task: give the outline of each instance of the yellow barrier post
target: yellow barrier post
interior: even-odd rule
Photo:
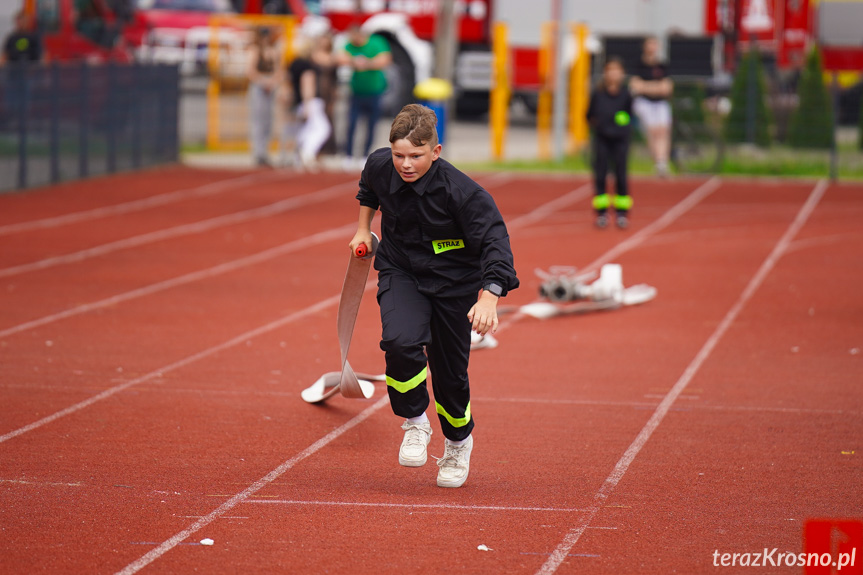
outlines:
[[[220,18],[212,15],[209,20],[210,34],[208,46],[208,75],[209,79],[207,87],[207,132],[206,140],[208,149],[215,150],[219,143],[219,98],[220,94],[219,77],[219,55],[218,36],[221,23]]]
[[[508,121],[508,111],[510,96],[510,88],[508,48],[508,28],[504,22],[495,22],[493,29],[493,67],[492,88],[490,98],[490,114],[492,158],[496,161],[500,161],[503,157],[504,146]]]
[[[556,24],[552,22],[545,22],[542,27],[538,67],[539,79],[541,87],[538,98],[537,113],[538,154],[540,159],[547,160],[551,158],[551,128],[553,99],[555,59],[553,45]]]
[[[248,140],[236,137],[225,137],[224,131],[237,131],[237,124],[242,129],[247,118],[243,112],[235,113],[234,108],[244,100],[247,87],[245,58],[248,42],[243,35],[256,26],[264,26],[282,30],[283,40],[281,64],[285,66],[292,60],[294,53],[295,19],[290,16],[253,15],[214,15],[209,20],[210,34],[208,48],[208,62],[209,80],[207,88],[207,147],[211,150],[248,150]],[[222,61],[223,40],[229,38],[229,32],[238,36],[245,45],[233,47],[240,50],[240,60],[235,53],[225,61]],[[278,147],[281,130],[276,128],[270,148]],[[222,126],[222,113],[227,119],[238,120],[239,124],[229,122],[232,126]],[[221,105],[223,98],[229,98],[230,107],[223,112]],[[229,41],[226,47],[230,52],[231,46]]]
[[[573,62],[570,75],[570,153],[575,153],[584,148],[589,138],[589,132],[586,117],[589,98],[590,80],[590,57],[587,47],[588,27],[584,24],[577,24],[572,28],[576,39],[576,56]]]

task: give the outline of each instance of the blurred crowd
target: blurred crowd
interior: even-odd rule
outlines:
[[[285,65],[277,47],[277,36],[269,27],[258,27],[255,31],[248,71],[250,119],[250,143],[254,161],[260,166],[270,166],[269,144],[276,130],[280,145],[279,163],[311,170],[318,169],[321,154],[340,155],[346,168],[362,167],[373,146],[374,128],[381,116],[381,100],[387,89],[387,79],[384,71],[392,62],[389,44],[382,36],[366,33],[357,23],[349,28],[346,43],[336,49],[331,32],[302,33],[295,42],[293,58]],[[350,69],[350,95],[346,118],[335,118],[339,66]],[[346,141],[340,145],[336,142],[334,124],[339,121],[346,121]]]

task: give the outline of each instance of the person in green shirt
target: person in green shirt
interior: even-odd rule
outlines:
[[[365,142],[361,158],[367,157],[371,149],[374,135],[374,128],[380,116],[381,98],[387,88],[387,81],[383,70],[391,64],[392,58],[388,42],[383,37],[369,34],[361,29],[359,25],[355,24],[349,28],[349,40],[340,59],[341,64],[348,65],[352,68],[350,109],[346,148],[346,154],[350,160],[353,155],[355,132],[360,117],[364,117],[367,125]]]

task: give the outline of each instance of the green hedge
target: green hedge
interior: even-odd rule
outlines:
[[[858,130],[859,146],[862,151],[863,149],[863,98],[861,98],[861,104],[858,123]]]
[[[751,49],[742,59],[735,74],[731,95],[731,111],[727,119],[724,130],[724,137],[727,142],[736,143],[747,143],[747,102],[750,91],[750,77],[754,77],[755,83],[753,89],[755,112],[754,122],[755,126],[753,143],[763,147],[768,147],[771,142],[770,130],[771,120],[770,114],[765,101],[766,91],[764,75],[759,52]]]
[[[820,54],[817,48],[813,48],[810,52],[798,86],[798,107],[792,117],[788,139],[789,146],[796,148],[829,149],[833,142],[833,108],[831,98],[824,80]]]

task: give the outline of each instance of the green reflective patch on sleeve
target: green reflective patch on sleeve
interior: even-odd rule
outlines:
[[[463,239],[449,239],[447,240],[436,240],[432,242],[433,249],[435,254],[439,254],[448,251],[456,249],[461,249],[466,248]]]

